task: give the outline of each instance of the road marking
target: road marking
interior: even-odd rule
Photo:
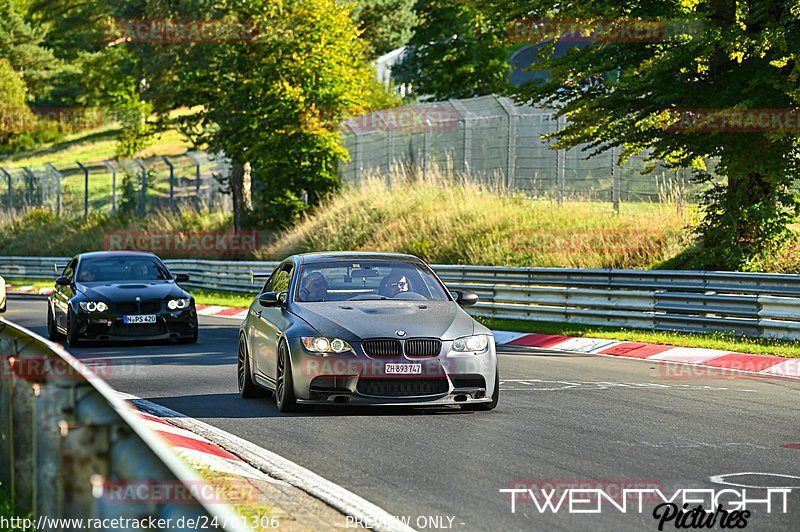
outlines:
[[[746,488],[775,489],[796,489],[800,488],[800,476],[774,473],[748,472],[743,472],[739,473],[732,473],[712,476],[708,478],[713,483]],[[784,485],[757,486],[734,482],[730,482],[726,480],[729,477],[737,477],[740,476],[751,476],[778,477],[782,479],[795,479],[788,482],[784,480],[780,480]]]
[[[643,383],[598,381],[563,381],[532,379],[501,379],[501,391],[550,391],[570,389],[605,390],[618,388],[637,389],[658,389],[720,391],[732,391],[755,392],[755,390],[735,390],[725,387],[714,387],[706,385],[699,385],[677,384],[672,385],[647,382]]]

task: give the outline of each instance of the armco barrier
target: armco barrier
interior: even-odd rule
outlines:
[[[246,530],[240,517],[224,503],[184,497],[187,492],[209,493],[207,486],[189,466],[180,460],[168,446],[139,420],[135,413],[107,384],[60,347],[4,319],[0,319],[0,350],[2,365],[0,379],[0,481],[15,494],[15,501],[23,511],[31,511],[37,530],[88,529],[87,525],[71,527],[56,523],[55,519],[99,519],[105,530],[141,528],[130,521],[158,523],[159,528],[171,530],[194,530],[198,522],[219,530]],[[136,487],[136,495],[141,494],[140,486],[182,493],[181,497],[147,497],[121,504],[108,495],[110,490],[125,484]]]
[[[489,317],[695,332],[722,331],[749,336],[800,340],[800,275],[723,272],[661,271],[596,269],[520,268],[481,266],[438,265],[433,268],[450,289],[472,290],[480,295],[480,303],[468,309],[474,315]],[[165,260],[172,271],[190,274],[191,280],[186,287],[214,290],[226,290],[255,294],[259,287],[251,283],[250,271],[272,271],[277,262],[244,262],[201,260]],[[2,257],[0,261],[0,275],[12,278],[54,278],[53,263],[66,263],[67,258]]]

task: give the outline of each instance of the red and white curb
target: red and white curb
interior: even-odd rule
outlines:
[[[213,442],[165,419],[139,409],[137,414],[144,425],[159,435],[177,454],[188,462],[199,467],[206,467],[215,472],[224,473],[260,480],[280,485],[289,486],[286,482],[275,479],[252,467],[240,457],[230,452]],[[138,398],[134,396],[117,392],[124,399],[130,401],[134,406]]]
[[[236,319],[243,320],[247,316],[248,308],[236,308],[220,306],[195,304],[198,315],[202,315]]]
[[[519,333],[504,331],[494,331],[496,345],[523,347],[530,347],[641,359],[679,363],[696,366],[774,376],[793,378],[800,378],[800,359],[749,354],[713,349],[677,347],[676,346],[580,337],[570,337],[542,334]]]
[[[137,408],[143,421],[168,441],[179,455],[201,457],[204,465],[214,468],[234,468],[247,471],[247,475],[237,474],[259,479],[286,486],[293,486],[323,501],[345,515],[360,518],[360,522],[374,523],[370,528],[377,532],[409,532],[414,530],[381,508],[344,488],[285,458],[228,432],[170,409],[135,396],[118,392],[120,396]],[[272,478],[264,471],[277,478]]]
[[[42,287],[38,288],[34,286],[30,285],[20,286],[10,285],[6,285],[6,291],[25,292],[32,292],[37,293],[41,295],[50,295],[53,291],[53,287]]]

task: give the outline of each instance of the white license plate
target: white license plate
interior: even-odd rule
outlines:
[[[141,324],[156,323],[156,315],[152,314],[148,315],[128,315],[124,316],[124,324]]]
[[[385,364],[385,374],[422,374],[422,364],[396,363],[398,364]]]

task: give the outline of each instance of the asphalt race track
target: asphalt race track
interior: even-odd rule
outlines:
[[[587,492],[558,492],[554,502],[565,493],[573,497],[572,513],[566,501],[556,512],[519,497],[512,512],[511,495],[499,491],[512,487],[546,489],[568,482],[570,488],[600,488],[612,497],[620,487],[660,489],[666,498],[697,499],[686,511],[700,504],[710,509],[709,493],[689,490],[735,490],[719,496],[722,503],[748,498],[746,530],[796,530],[800,512],[800,381],[728,375],[711,371],[676,373],[655,362],[538,350],[500,350],[501,394],[498,410],[488,413],[462,413],[459,409],[321,408],[291,415],[278,414],[272,399],[243,400],[238,397],[235,372],[237,320],[200,316],[201,334],[197,345],[154,344],[87,344],[71,351],[89,365],[99,364],[114,389],[133,394],[202,420],[280,454],[375,503],[418,529],[503,530],[658,530],[659,520],[653,517],[652,491],[647,493],[641,513],[636,499],[581,502]],[[44,296],[11,293],[6,318],[46,336]],[[663,530],[676,530],[676,519],[665,522]],[[794,488],[789,495],[765,488]],[[769,497],[772,502],[770,514],[764,501]],[[683,528],[688,528],[693,517],[686,517]]]

